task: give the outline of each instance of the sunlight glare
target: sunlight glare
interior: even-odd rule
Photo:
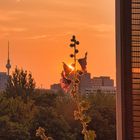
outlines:
[[[74,67],[72,65],[68,65],[69,68],[73,71],[74,71]]]

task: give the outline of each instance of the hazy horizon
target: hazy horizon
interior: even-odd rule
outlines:
[[[0,71],[6,71],[5,66],[7,59],[7,49],[8,39],[10,42],[10,56],[12,67],[12,71],[16,64],[19,68],[23,67],[22,68],[32,72],[34,78],[37,83],[37,86],[43,85],[44,88],[49,88],[50,85],[54,83],[58,83],[60,78],[60,74],[62,70],[62,62],[71,63],[72,61],[69,55],[73,50],[69,47],[71,37],[74,34],[80,42],[79,48],[79,52],[78,56],[83,57],[85,52],[88,51],[88,71],[94,76],[106,75],[109,76],[115,80],[115,37],[115,1],[109,0],[104,1],[102,0],[95,1],[91,0],[86,1],[84,0],[17,0],[1,0],[0,3],[0,67]]]

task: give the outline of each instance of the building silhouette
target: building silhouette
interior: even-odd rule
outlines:
[[[116,87],[114,85],[114,80],[112,79],[108,76],[101,76],[99,77],[93,77],[92,82],[92,92],[95,93],[100,92],[107,93],[116,94]]]
[[[9,40],[8,42],[8,55],[6,67],[8,76],[9,76],[11,67],[9,54]]]
[[[84,94],[86,93],[87,94],[100,93],[98,92],[107,93],[115,94],[116,93],[116,89],[114,85],[114,80],[112,79],[108,76],[103,76],[90,78],[90,73],[89,75],[88,73],[89,76],[87,76],[85,75],[86,78],[82,78],[80,82],[84,84],[81,84],[80,85],[80,86],[84,86],[79,88],[84,90],[81,90],[81,93]],[[87,83],[85,84],[83,83]]]
[[[9,40],[8,42],[8,55],[6,67],[7,71],[7,73],[5,72],[0,72],[0,92],[2,92],[6,89],[6,85],[8,80],[9,74],[10,76],[10,71],[11,67],[9,53]]]
[[[114,80],[112,79],[108,76],[102,76],[98,77],[93,77],[92,81],[92,85],[95,86],[103,86],[114,87]]]
[[[140,1],[138,0],[116,0],[116,53],[117,59],[116,57],[117,63],[116,67],[117,69],[117,113],[117,140],[140,140]]]
[[[83,74],[80,78],[80,82],[79,89],[82,94],[85,93],[86,89],[91,89],[92,88],[91,75],[90,73],[87,73]]]
[[[114,86],[114,80],[109,77],[110,76],[105,76],[95,77],[91,78],[91,74],[90,73],[86,73],[84,74],[80,77],[80,81],[79,88],[81,94],[88,94],[97,93],[99,91],[105,93],[116,93],[116,88]]]
[[[0,92],[4,91],[5,90],[8,78],[8,74],[7,76],[6,72],[0,72]]]
[[[55,92],[63,91],[62,90],[60,83],[56,84],[52,84],[50,87],[50,91],[51,90]]]

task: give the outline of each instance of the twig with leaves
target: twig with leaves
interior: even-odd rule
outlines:
[[[53,140],[53,138],[51,137],[47,137],[45,133],[45,129],[41,127],[39,127],[36,131],[36,136],[39,137],[43,140]]]
[[[79,45],[79,41],[77,41],[75,36],[73,36],[71,40],[72,43],[70,45],[71,49],[72,47],[74,51],[73,54],[70,54],[70,57],[73,58],[73,63],[70,67],[66,64],[63,61],[63,66],[64,70],[63,70],[61,75],[62,77],[60,81],[62,89],[66,92],[70,94],[72,98],[75,102],[77,107],[77,110],[74,111],[74,114],[75,120],[80,120],[81,123],[83,128],[82,131],[83,136],[84,134],[84,140],[94,140],[96,136],[95,132],[91,130],[88,130],[88,124],[91,120],[91,119],[87,114],[87,112],[90,107],[90,106],[89,102],[86,101],[81,98],[79,88],[80,80],[80,76],[88,71],[86,70],[87,60],[87,53],[85,53],[85,57],[80,59],[77,59],[77,53],[80,51],[77,49],[77,45]],[[39,127],[36,131],[36,136],[38,136],[43,140],[54,140],[50,137],[48,137],[45,135],[45,131],[43,128]],[[77,61],[78,61],[82,69],[83,70],[77,70]]]
[[[75,120],[80,120],[81,123],[83,128],[82,133],[84,135],[84,139],[87,140],[94,140],[96,136],[94,131],[90,130],[88,130],[88,124],[91,120],[91,119],[86,113],[89,108],[90,108],[90,104],[86,101],[81,98],[80,95],[79,87],[80,81],[80,76],[88,71],[86,70],[87,60],[87,52],[85,53],[85,57],[80,59],[77,59],[77,55],[79,51],[77,48],[77,45],[81,42],[77,41],[75,36],[73,36],[71,40],[71,42],[70,47],[74,49],[72,50],[75,51],[71,54],[70,55],[71,58],[73,58],[73,64],[69,67],[67,64],[63,63],[63,66],[64,70],[62,72],[61,86],[64,90],[65,92],[70,93],[71,96],[74,100],[77,106],[77,110],[74,111],[74,114]],[[78,61],[81,67],[81,70],[77,70],[77,61]],[[73,69],[71,68],[72,66],[73,68]]]

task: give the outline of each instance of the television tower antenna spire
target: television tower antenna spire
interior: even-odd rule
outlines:
[[[10,60],[10,56],[9,47],[10,45],[8,40],[8,57],[6,66],[7,70],[7,73],[9,77],[11,67]]]

